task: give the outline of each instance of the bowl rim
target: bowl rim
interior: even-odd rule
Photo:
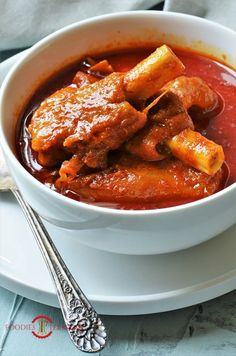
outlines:
[[[130,217],[171,214],[177,212],[183,212],[187,209],[195,208],[207,205],[229,194],[236,189],[236,182],[209,196],[195,201],[171,207],[141,210],[125,210],[95,205],[91,203],[77,201],[61,194],[51,189],[40,182],[32,175],[28,172],[15,155],[10,147],[3,131],[2,122],[3,124],[3,112],[6,90],[9,84],[13,80],[15,75],[27,61],[31,60],[35,53],[55,39],[60,39],[60,37],[71,32],[79,27],[106,21],[128,18],[149,17],[156,17],[160,16],[167,19],[179,19],[195,21],[195,23],[204,24],[215,27],[236,37],[236,32],[222,25],[207,19],[202,18],[192,15],[175,12],[166,12],[155,10],[138,10],[136,11],[128,11],[113,13],[92,17],[81,21],[75,22],[60,29],[50,34],[39,41],[30,48],[26,50],[25,55],[15,63],[5,77],[0,89],[0,108],[1,112],[0,119],[0,143],[5,154],[14,166],[15,170],[20,170],[21,174],[32,184],[46,195],[48,195],[71,208],[77,208],[92,212],[109,215],[125,216]]]

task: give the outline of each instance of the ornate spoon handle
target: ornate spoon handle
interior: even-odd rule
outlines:
[[[20,204],[34,234],[48,268],[54,281],[58,297],[66,326],[72,341],[79,350],[86,352],[91,353],[100,351],[105,346],[107,339],[106,329],[101,320],[81,290],[72,276],[55,246],[41,220],[24,199],[21,194],[16,188],[10,189]]]

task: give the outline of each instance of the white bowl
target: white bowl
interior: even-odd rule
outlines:
[[[10,171],[22,193],[31,206],[44,218],[50,222],[61,227],[74,230],[73,234],[83,243],[102,250],[128,254],[155,254],[175,251],[193,246],[209,239],[223,231],[236,222],[236,183],[211,196],[198,201],[180,206],[156,210],[136,211],[128,211],[99,207],[72,200],[51,190],[42,184],[29,174],[16,158],[14,140],[17,119],[34,91],[53,73],[59,69],[89,53],[110,51],[121,47],[128,48],[136,44],[151,45],[165,43],[174,46],[196,49],[204,53],[211,53],[220,59],[226,58],[229,65],[236,66],[236,33],[215,23],[184,14],[147,11],[139,11],[101,16],[77,23],[62,29],[47,37],[31,48],[23,59],[16,64],[4,81],[1,91],[1,113],[0,140]],[[78,231],[82,229],[93,231],[85,240]]]

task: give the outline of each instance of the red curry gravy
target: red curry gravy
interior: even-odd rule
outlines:
[[[236,181],[236,77],[236,72],[224,65],[210,58],[191,52],[175,50],[175,52],[186,68],[185,75],[190,76],[198,76],[207,82],[206,83],[216,91],[222,100],[221,107],[213,118],[205,121],[204,127],[196,128],[204,135],[222,146],[224,150],[227,167],[228,167],[225,179],[224,184],[228,186]],[[58,171],[56,167],[52,169],[42,167],[37,161],[37,154],[31,150],[30,137],[27,128],[33,114],[43,100],[58,89],[70,84],[75,74],[79,70],[86,71],[86,63],[83,61],[64,70],[55,76],[45,84],[35,93],[22,116],[17,129],[16,145],[20,161],[29,172],[40,181],[54,190],[54,183],[58,176]],[[97,59],[107,59],[116,72],[126,72],[151,53],[153,49],[142,49],[138,51],[123,52],[101,56]],[[151,209],[160,208],[177,205],[173,202],[158,204],[132,204],[126,205],[122,204],[97,202],[96,205],[122,209]],[[67,196],[80,201],[84,201],[81,197],[73,193],[68,193]],[[182,204],[189,201],[181,201]]]

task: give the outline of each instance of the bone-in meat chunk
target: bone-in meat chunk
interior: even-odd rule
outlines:
[[[188,109],[193,106],[195,106],[205,112],[210,112],[217,108],[219,104],[219,100],[218,96],[215,91],[214,91],[207,85],[205,81],[198,77],[192,77],[180,76],[166,84],[162,89],[162,91],[170,90],[170,91],[178,96],[182,102],[184,107]]]
[[[139,112],[126,101],[123,88],[123,75],[119,73],[113,73],[103,79],[80,89],[72,87],[67,87],[59,90],[42,102],[40,106],[33,115],[29,129],[32,139],[32,149],[39,153],[38,159],[42,155],[44,165],[51,165],[57,163],[52,160],[52,153],[56,150],[61,150],[71,155],[75,155],[82,165],[84,164],[90,167],[104,167],[106,163],[106,158],[108,151],[118,148],[121,144],[131,137],[136,131],[143,127],[146,121],[146,114]],[[67,167],[70,168],[67,160]],[[81,166],[77,162],[77,167]]]
[[[210,195],[217,191],[220,187],[222,175],[222,170],[220,170],[212,177],[191,167],[176,159],[168,159],[158,162],[146,162],[132,156],[124,155],[114,164],[108,169],[101,172],[87,175],[82,175],[68,183],[64,188],[69,190],[77,194],[84,199],[88,199],[95,202],[126,203],[160,203],[164,201],[174,201],[177,203],[184,200],[196,200]]]
[[[177,95],[167,91],[161,97],[158,101],[154,100],[154,105],[150,104],[148,112],[149,116],[148,117],[149,119],[145,127],[142,129],[132,138],[125,144],[125,150],[145,160],[150,161],[161,160],[166,157],[157,149],[168,139],[176,135],[186,128],[193,128],[193,124],[191,118],[186,111]]]

